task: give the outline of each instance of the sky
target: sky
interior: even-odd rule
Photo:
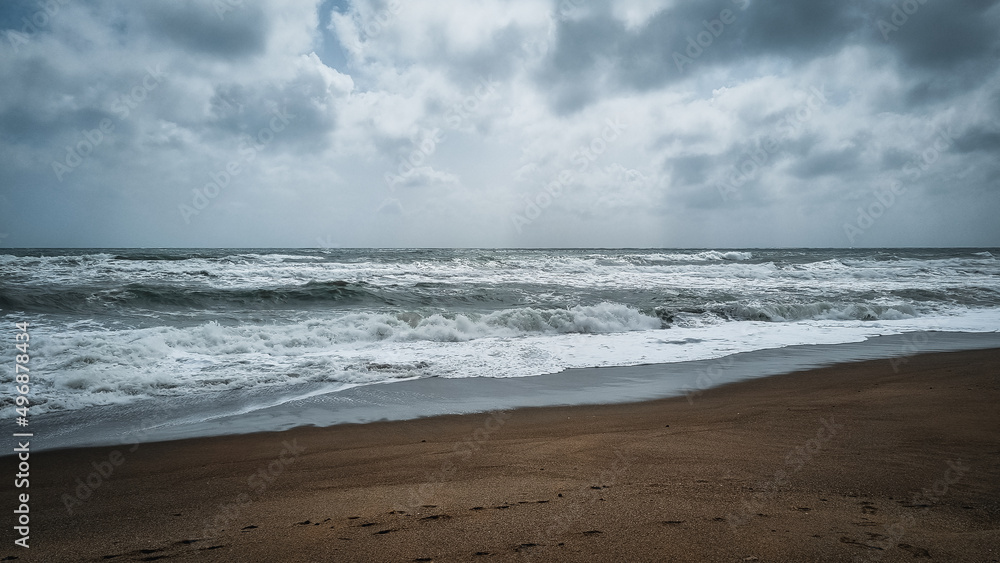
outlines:
[[[156,1],[9,0],[0,4],[0,247],[778,247],[1000,246],[1000,2],[981,0],[393,0],[192,0]]]

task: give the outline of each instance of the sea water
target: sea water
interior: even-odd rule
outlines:
[[[356,387],[421,379],[524,378],[576,368],[705,361],[738,353],[799,345],[861,342],[874,336],[926,331],[978,333],[1000,331],[1000,264],[997,249],[876,249],[854,250],[778,249],[712,250],[560,249],[71,249],[6,249],[0,256],[0,316],[13,334],[15,321],[31,323],[32,414],[93,421],[136,405],[159,407],[176,415],[179,405],[214,404],[220,409],[195,408],[182,417],[190,421],[275,407],[292,400],[340,393]],[[4,417],[14,417],[13,393],[0,395]],[[2,382],[13,385],[13,371],[6,370]]]

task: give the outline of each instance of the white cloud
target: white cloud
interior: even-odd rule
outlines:
[[[695,7],[678,0],[576,1],[560,4],[524,0],[351,2],[343,13],[320,14],[320,2],[248,2],[220,19],[209,4],[145,5],[108,0],[93,5],[69,4],[49,28],[0,61],[0,129],[3,198],[32,189],[69,214],[81,200],[52,194],[80,193],[115,201],[95,219],[114,225],[119,208],[144,214],[153,241],[207,244],[242,233],[273,236],[273,244],[309,245],[319,236],[332,236],[346,245],[426,243],[464,245],[472,229],[479,244],[566,244],[578,235],[582,244],[623,220],[613,239],[670,245],[722,240],[782,243],[774,224],[747,239],[741,230],[755,227],[734,218],[748,209],[778,217],[790,240],[844,242],[805,232],[825,220],[824,232],[840,238],[839,224],[878,183],[907,177],[902,167],[926,149],[936,131],[947,127],[957,138],[976,130],[985,143],[998,133],[998,71],[947,75],[972,85],[955,89],[935,71],[916,66],[894,45],[847,35],[819,48],[798,37],[804,49],[768,50],[754,33],[753,5],[686,72],[678,74],[669,53],[684,37],[646,38],[656,14]],[[909,192],[956,216],[964,210],[1000,210],[993,182],[996,166],[981,150],[955,144],[922,177],[910,180]],[[176,210],[216,172],[235,160],[242,167],[225,191],[187,225]],[[50,167],[103,118],[113,119],[117,129],[60,182]],[[767,137],[780,145],[729,201],[715,187]],[[510,219],[566,169],[572,180],[523,234],[513,233]],[[122,117],[113,108],[159,64],[166,76]],[[244,159],[248,141],[273,125],[276,112],[295,116]],[[958,181],[977,197],[942,197],[938,185]],[[629,79],[628,65],[648,65],[648,80]],[[704,233],[705,224],[727,225],[731,236]],[[385,178],[406,168],[405,179],[390,187]],[[626,125],[610,139],[608,120]],[[982,226],[982,241],[996,234],[996,227]],[[342,47],[343,60],[327,55]],[[243,213],[262,224],[249,227]],[[826,100],[815,104],[814,87]],[[791,219],[798,212],[815,220]]]
[[[629,30],[635,30],[642,27],[650,18],[673,4],[674,0],[620,0],[611,4],[612,12],[616,18],[624,22],[626,26]]]

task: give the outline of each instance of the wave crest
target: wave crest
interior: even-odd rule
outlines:
[[[698,318],[707,315],[722,321],[744,321],[789,322],[808,320],[877,321],[899,320],[919,317],[919,313],[913,306],[903,303],[890,305],[833,303],[825,301],[805,303],[756,302],[735,302],[696,307],[678,308],[660,307],[656,308],[656,315],[668,324],[684,323],[687,319]]]

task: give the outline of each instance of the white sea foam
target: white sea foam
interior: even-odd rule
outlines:
[[[705,359],[743,351],[792,345],[859,341],[871,336],[916,330],[993,331],[1000,329],[1000,266],[991,251],[953,255],[944,252],[908,251],[860,253],[831,251],[494,251],[378,251],[341,254],[332,253],[201,253],[179,260],[104,252],[77,256],[0,256],[0,313],[6,322],[37,319],[32,331],[33,413],[135,401],[147,397],[181,397],[212,390],[276,389],[292,383],[317,384],[328,390],[421,377],[522,377],[580,367]],[[9,396],[1,399],[5,415],[13,415]],[[10,383],[11,374],[0,374],[0,384]]]
[[[627,308],[609,305],[558,312],[504,311],[475,320],[461,315],[452,320],[436,315],[412,323],[385,315],[356,314],[334,319],[313,319],[287,325],[251,325],[223,326],[213,322],[187,329],[168,327],[115,331],[82,329],[70,335],[37,330],[33,337],[35,359],[33,384],[34,413],[127,402],[146,397],[180,397],[209,390],[239,390],[304,382],[329,383],[329,390],[420,377],[520,377],[556,372],[573,367],[633,365],[643,363],[665,363],[719,357],[737,352],[799,344],[856,342],[872,336],[918,330],[990,332],[1000,327],[1000,311],[990,309],[961,311],[945,316],[921,317],[887,314],[879,321],[835,320],[837,315],[794,322],[722,321],[716,317],[704,322],[688,322],[667,330],[656,328],[660,321]],[[12,415],[13,406],[7,403],[3,414]]]
[[[957,284],[995,286],[996,259],[987,251],[965,257],[921,260],[907,258],[889,261],[838,258],[778,265],[771,261],[759,262],[752,252],[711,250],[692,253],[596,254],[554,255],[550,254],[498,254],[491,260],[454,259],[383,262],[373,258],[341,262],[325,262],[322,255],[242,254],[220,259],[199,257],[182,260],[121,260],[107,253],[68,257],[0,257],[0,273],[20,276],[26,283],[84,285],[117,282],[160,284],[174,280],[185,281],[200,280],[205,287],[225,289],[275,287],[339,280],[381,287],[425,283],[448,284],[495,284],[530,283],[581,288],[619,287],[624,288],[676,287],[731,284],[731,280],[814,280],[840,289],[873,282],[890,289],[895,285],[933,289]],[[827,288],[817,285],[817,293]]]
[[[700,252],[691,257],[691,259],[700,260],[731,260],[735,261],[744,260],[749,260],[753,256],[751,252],[729,251],[722,252],[713,250],[710,251]]]

